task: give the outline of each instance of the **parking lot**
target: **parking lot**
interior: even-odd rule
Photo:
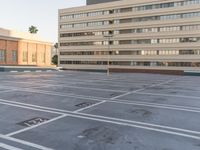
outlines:
[[[0,150],[103,150],[200,150],[200,77],[145,74],[118,74],[112,74],[108,76],[104,73],[81,72],[69,71],[61,72],[17,73],[0,73]]]

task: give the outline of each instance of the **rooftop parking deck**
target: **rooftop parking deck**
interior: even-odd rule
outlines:
[[[145,74],[114,73],[108,76],[104,73],[67,71],[62,72],[8,73],[0,73],[0,150],[49,150],[53,149],[58,150],[200,150],[200,77]]]

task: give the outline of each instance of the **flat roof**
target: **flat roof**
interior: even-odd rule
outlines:
[[[62,150],[87,150],[92,149],[99,150],[103,148],[105,150],[131,150],[135,148],[139,150],[162,150],[166,149],[181,150],[185,149],[192,150],[199,150],[200,137],[199,133],[200,129],[200,91],[200,82],[199,77],[150,74],[128,73],[112,73],[109,77],[105,73],[91,72],[64,71],[60,72],[1,73],[0,78],[0,111],[1,115],[0,124],[0,148],[14,149],[49,150],[57,149]]]
[[[42,38],[37,34],[32,34],[27,32],[23,32],[15,30],[11,30],[2,28],[0,28],[0,38],[3,39],[1,38],[5,39],[9,39],[18,41],[19,40],[24,40],[35,41],[49,43],[47,44],[51,44],[53,43],[49,41]]]

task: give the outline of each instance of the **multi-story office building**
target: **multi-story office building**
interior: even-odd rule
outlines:
[[[43,40],[39,37],[36,35],[22,32],[14,31],[9,30],[0,28],[0,65],[21,65],[42,66],[50,66],[51,64],[51,55],[52,43]]]
[[[117,1],[119,0],[87,0],[87,5],[95,4],[108,2]]]
[[[123,0],[114,2],[91,5],[80,7],[64,9],[59,10],[59,48],[60,54],[59,58],[60,66],[69,69],[106,69],[109,64],[109,68],[144,69],[167,69],[171,70],[200,69],[200,0]]]

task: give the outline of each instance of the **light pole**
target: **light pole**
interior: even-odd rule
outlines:
[[[103,37],[108,39],[108,44],[107,42],[108,46],[108,52],[107,65],[107,76],[111,75],[110,74],[109,68],[110,62],[110,39],[114,36],[111,34],[107,34],[109,35],[103,35],[105,36]]]

